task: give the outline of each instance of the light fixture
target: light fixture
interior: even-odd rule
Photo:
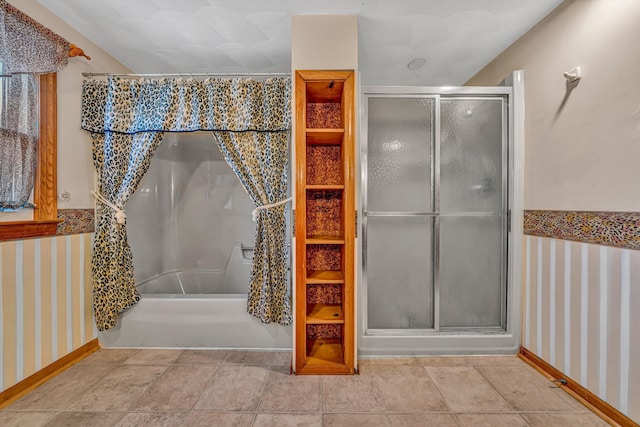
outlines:
[[[412,60],[407,64],[407,68],[410,70],[417,70],[421,68],[426,64],[426,60],[422,58],[417,58]]]

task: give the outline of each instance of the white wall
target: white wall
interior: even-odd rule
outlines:
[[[75,208],[93,208],[94,202],[90,192],[94,186],[94,170],[91,151],[91,139],[88,133],[80,129],[82,72],[100,72],[123,73],[131,71],[88,39],[34,0],[10,0],[11,4],[34,19],[84,50],[91,60],[81,57],[70,58],[68,66],[58,73],[57,85],[58,89],[58,193],[66,191],[72,195],[69,202],[58,201],[58,209]]]
[[[298,15],[292,17],[292,44],[291,48],[292,62],[292,69],[311,70],[340,70],[357,69],[358,61],[357,27],[358,15]]]
[[[525,145],[525,209],[567,210],[640,211],[640,169],[637,162],[640,155],[640,53],[636,43],[640,38],[640,0],[568,0],[468,81],[469,85],[495,85],[513,70],[524,69],[526,102]],[[584,77],[566,99],[567,92],[563,72],[579,65],[583,68]]]

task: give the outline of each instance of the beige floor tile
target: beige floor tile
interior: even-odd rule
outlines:
[[[245,351],[238,350],[234,351],[228,351],[223,363],[229,365],[274,365],[278,353],[273,351]]]
[[[57,414],[54,412],[9,412],[5,411],[0,412],[0,426],[7,427],[23,427],[27,426],[32,427],[41,427],[46,425]]]
[[[537,413],[535,414],[520,414],[529,424],[532,427],[561,427],[570,426],[595,427],[608,426],[608,424],[594,414],[549,414]]]
[[[289,374],[289,368],[284,366],[272,367],[269,373],[259,406],[259,412],[321,412],[321,405],[320,385],[321,380],[321,376],[297,376]]]
[[[453,415],[451,414],[430,413],[410,414],[406,414],[390,413],[388,417],[393,427],[456,427],[458,426]]]
[[[252,411],[256,409],[266,381],[269,371],[267,367],[253,366],[219,366],[211,382],[204,390],[194,408],[196,410],[241,411]]]
[[[419,365],[424,366],[466,366],[467,364],[465,357],[449,356],[428,356],[426,357],[417,357],[415,362]]]
[[[203,427],[222,426],[245,427],[251,427],[256,414],[250,413],[226,412],[192,412],[189,416],[185,424],[185,427]]]
[[[258,413],[254,422],[253,427],[322,427],[322,414],[274,414]]]
[[[461,427],[527,427],[527,423],[517,414],[455,414],[455,417]]]
[[[389,364],[396,365],[413,365],[417,364],[417,359],[413,357],[401,357],[397,358],[393,357],[387,358],[382,357],[380,358],[369,358],[368,360],[370,365],[385,365]]]
[[[124,413],[110,412],[65,412],[59,413],[45,426],[47,427],[82,427],[93,426],[102,427],[115,425],[124,415]],[[24,426],[30,426],[30,424],[25,424]]]
[[[364,365],[369,365],[370,363],[370,359],[366,358],[359,358],[358,360],[358,364],[360,367]]]
[[[365,375],[374,375],[372,366],[368,361],[364,363],[363,364],[361,360],[358,367],[358,374],[362,376]]]
[[[126,360],[123,364],[138,365],[163,365],[172,363],[182,354],[183,350],[161,349],[141,349],[134,355]]]
[[[177,364],[222,364],[227,353],[227,351],[221,350],[184,350],[182,354],[172,363]]]
[[[424,368],[444,398],[452,412],[512,412],[513,410],[509,405],[480,374],[474,367],[467,366],[449,367],[428,366]]]
[[[50,411],[60,411],[65,410],[78,400],[81,396],[95,384],[102,380],[109,373],[118,367],[117,366],[105,365],[81,365],[79,364],[74,366],[54,377],[11,405],[11,410]]]
[[[574,398],[568,393],[561,388],[552,388],[551,390],[557,395],[566,401],[572,408],[572,412],[591,413],[589,409]]]
[[[377,386],[382,393],[387,411],[401,412],[438,412],[449,411],[433,383],[427,375],[423,367],[415,365],[374,365],[373,369]]]
[[[129,409],[137,411],[187,411],[191,410],[200,395],[213,376],[215,371],[218,367],[214,365],[172,365],[149,387],[135,404]]]
[[[510,405],[517,411],[567,412],[573,412],[574,408],[565,400],[556,394],[550,387],[552,383],[547,381],[534,371],[529,371],[526,367],[514,366],[477,366],[476,368],[491,384]]]
[[[136,354],[140,350],[136,349],[101,349],[79,362],[81,364],[122,364],[128,359]]]
[[[386,414],[382,413],[372,414],[323,414],[322,419],[322,427],[376,427],[391,426],[390,422]]]
[[[490,366],[492,365],[497,366],[526,366],[526,363],[520,359],[515,355],[482,355],[478,356],[466,356],[465,360],[468,366]]]
[[[127,414],[114,426],[119,427],[175,427],[184,425],[190,413],[166,412],[153,412],[149,413],[137,412]]]
[[[384,412],[385,408],[385,403],[381,392],[378,388],[373,374],[361,374],[359,375],[337,376],[326,376],[322,377],[323,403],[323,410],[326,412],[337,412],[341,413],[358,412]]]
[[[167,368],[167,366],[125,366],[124,365],[115,368],[85,393],[76,401],[69,406],[69,409],[73,411],[127,411],[136,400],[139,399],[148,386],[154,382]]]
[[[290,351],[275,351],[276,354],[274,358],[274,365],[291,367],[292,359],[292,352]]]

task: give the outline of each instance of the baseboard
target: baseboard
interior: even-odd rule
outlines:
[[[569,394],[608,423],[615,426],[618,425],[624,427],[639,427],[639,425],[612,406],[575,381],[565,375],[560,371],[542,359],[526,348],[521,347],[518,356],[524,361],[547,377],[553,380],[565,380],[566,384],[557,383],[557,385]]]
[[[62,372],[99,349],[99,343],[97,338],[96,338],[33,374],[11,387],[0,393],[0,409],[4,408],[20,398],[38,386]]]

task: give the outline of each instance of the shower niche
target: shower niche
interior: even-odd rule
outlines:
[[[297,374],[352,374],[354,370],[354,254],[355,243],[354,160],[354,77],[353,71],[296,71],[296,220],[295,225],[296,247],[296,338],[295,357]]]

